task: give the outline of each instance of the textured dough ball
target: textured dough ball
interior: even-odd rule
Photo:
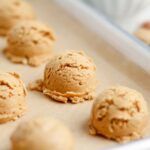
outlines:
[[[48,60],[51,57],[55,39],[55,36],[52,30],[42,23],[37,21],[22,21],[15,25],[9,32],[7,37],[8,45],[5,51],[6,56],[12,61],[18,63],[28,64],[33,66],[37,66]]]
[[[93,92],[95,88],[96,84],[96,68],[94,64],[91,59],[86,56],[83,52],[69,51],[68,51],[61,54],[59,54],[53,57],[46,66],[44,74],[44,79],[43,84],[37,83],[37,87],[36,85],[30,86],[32,90],[33,89],[42,90],[44,94],[45,94],[58,101],[65,102],[65,104],[68,100],[74,103],[76,103],[81,102],[85,100],[89,100],[93,99]],[[42,89],[39,88],[39,86],[42,86]]]
[[[74,148],[74,141],[71,132],[60,122],[51,118],[45,117],[39,117],[37,118],[32,120],[28,122],[20,124],[17,128],[13,134],[11,138],[12,144],[12,149],[15,150],[73,150]]]
[[[23,83],[20,79],[19,75],[15,73],[9,73],[1,72],[0,70],[0,123],[9,122],[7,121],[15,120],[19,117],[23,115],[26,109],[26,103],[25,98],[26,94],[26,90]]]
[[[108,138],[113,139],[120,142],[124,142],[137,139],[142,138],[147,130],[147,129],[149,122],[149,116],[148,112],[147,105],[142,95],[138,92],[132,89],[126,87],[120,86],[114,86],[102,92],[97,98],[93,106],[91,117],[90,129],[90,133],[93,134],[100,134]]]
[[[0,35],[1,35],[5,36],[10,29],[17,23],[21,20],[31,20],[35,18],[35,16],[31,7],[28,3],[22,0],[0,0]]]

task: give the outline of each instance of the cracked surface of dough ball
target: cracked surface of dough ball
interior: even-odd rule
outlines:
[[[8,122],[9,121],[13,121],[15,120],[23,115],[26,109],[26,102],[25,98],[26,94],[26,90],[23,83],[20,78],[18,74],[16,73],[7,73],[0,71],[0,123]]]
[[[93,107],[91,115],[90,128],[90,133],[93,134],[99,134],[111,139],[115,140],[119,142],[126,142],[132,140],[138,139],[144,136],[147,130],[149,122],[149,115],[146,102],[141,94],[135,90],[126,87],[120,86],[115,86],[110,88],[103,91],[97,98],[97,99],[94,104]]]
[[[22,20],[32,20],[36,17],[35,16],[33,12],[32,7],[26,2],[22,0],[0,0],[0,35],[5,36],[10,29],[17,23]]]
[[[40,22],[36,21],[21,21],[12,28],[9,32],[7,37],[7,41],[8,45],[4,52],[4,53],[12,62],[19,63],[28,64],[32,66],[38,66],[45,62],[46,61],[51,57],[54,45],[55,37],[55,36],[52,30],[47,26]]]
[[[40,90],[41,91],[46,95],[57,101],[63,102],[66,103],[70,101],[73,103],[77,103],[82,102],[86,100],[92,100],[94,95],[94,91],[96,86],[96,69],[95,65],[92,60],[88,57],[82,52],[74,51],[68,51],[61,54],[59,54],[53,57],[46,66],[45,69],[44,76],[44,80],[42,81],[38,81],[34,84],[29,85],[30,89]]]
[[[20,124],[16,129],[12,135],[11,139],[12,143],[12,149],[15,150],[74,150],[74,140],[72,135],[70,131],[60,122],[54,119],[47,117],[43,116],[45,117],[39,117],[27,122],[23,123]]]

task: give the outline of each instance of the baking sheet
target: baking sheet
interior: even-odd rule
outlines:
[[[150,76],[145,72],[137,66],[128,61],[125,57],[113,50],[113,47],[110,47],[110,45],[91,32],[68,14],[54,2],[46,0],[32,0],[30,1],[35,9],[35,10],[40,19],[51,26],[55,30],[57,37],[57,43],[55,49],[56,53],[71,49],[76,50],[84,50],[87,54],[93,58],[97,66],[97,74],[99,82],[99,86],[97,90],[99,92],[110,85],[119,84],[131,87],[141,92],[144,96],[150,107],[150,101],[148,101],[150,96],[149,92],[150,90]],[[98,136],[92,136],[88,134],[88,122],[91,109],[93,101],[88,101],[83,103],[77,104],[62,104],[51,100],[45,96],[41,93],[29,91],[27,99],[28,106],[28,110],[25,116],[16,121],[0,125],[0,150],[10,150],[10,136],[18,123],[27,120],[35,116],[40,115],[49,115],[57,118],[63,121],[72,131],[75,137],[76,143],[76,150],[97,150],[109,148],[113,147],[117,145],[117,143],[103,138]],[[39,78],[42,78],[45,64],[38,68],[34,68],[17,64],[12,64],[5,58],[1,51],[0,56],[0,69],[6,71],[15,71],[20,73],[25,84],[28,85],[29,82],[32,82]],[[0,49],[2,50],[6,45],[5,39],[0,39]]]

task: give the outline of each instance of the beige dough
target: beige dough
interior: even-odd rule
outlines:
[[[42,23],[37,21],[22,21],[15,25],[9,32],[7,37],[8,45],[4,52],[5,52],[5,54],[12,62],[19,63],[28,64],[32,66],[38,66],[45,62],[46,61],[51,57],[55,39],[55,36],[52,30]]]
[[[15,120],[19,117],[23,115],[26,109],[26,103],[25,98],[26,94],[26,90],[23,83],[20,79],[19,75],[16,73],[7,73],[0,71],[0,123],[2,123],[10,121]]]
[[[138,92],[132,89],[126,87],[120,86],[114,86],[103,91],[97,98],[93,106],[92,113],[91,112],[90,133],[93,134],[99,134],[111,139],[115,140],[119,142],[126,142],[132,140],[138,139],[144,136],[147,130],[149,122],[149,116],[148,112],[147,105],[142,95]]]
[[[150,22],[145,22],[135,33],[136,36],[144,42],[149,45],[150,45]]]
[[[22,0],[0,0],[0,35],[5,36],[10,29],[18,22],[21,20],[31,20],[35,18],[35,16],[31,7],[28,3]]]
[[[53,57],[46,66],[44,74],[44,80],[39,80],[35,83],[29,85],[30,90],[37,90],[41,91],[46,95],[55,100],[58,101],[66,103],[70,101],[73,103],[78,103],[87,100],[92,100],[94,95],[94,90],[96,86],[96,68],[94,64],[91,59],[86,56],[83,52],[73,51],[68,51],[61,54],[59,54]]]
[[[74,140],[70,131],[60,122],[51,118],[47,117],[39,117],[30,121],[23,123],[20,124],[14,132],[11,138],[12,144],[12,150],[74,150]]]
[[[136,36],[141,40],[147,44],[150,45],[150,28],[146,27],[148,28],[144,27],[142,27],[138,29],[135,33]]]
[[[150,21],[146,22],[143,24],[144,29],[145,28],[150,29]]]

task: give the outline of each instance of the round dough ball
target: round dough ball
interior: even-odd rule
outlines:
[[[142,95],[138,92],[132,89],[126,87],[120,86],[114,86],[103,91],[97,98],[93,106],[91,117],[90,129],[90,133],[93,134],[100,134],[106,137],[120,142],[124,142],[141,138],[146,133],[149,122],[149,115],[146,102],[145,101]]]
[[[54,44],[55,38],[53,31],[45,25],[43,23],[36,21],[22,21],[15,25],[10,31],[7,37],[8,45],[5,51],[6,56],[12,61],[18,63],[28,64],[33,66],[37,66],[48,60],[51,57]]]
[[[15,150],[73,150],[74,148],[74,141],[72,135],[68,129],[60,122],[51,118],[47,117],[39,117],[25,123],[21,123],[17,128],[13,134],[11,138],[12,144],[12,149]]]
[[[28,3],[22,0],[0,0],[0,35],[5,36],[10,29],[17,23],[21,20],[31,20],[35,18],[35,16],[31,7]]]
[[[93,99],[93,92],[96,86],[96,69],[95,65],[90,58],[89,58],[82,52],[72,51],[68,51],[61,54],[59,54],[53,57],[46,66],[44,74],[44,80],[42,85],[39,81],[39,83],[37,83],[37,85],[30,86],[31,89],[41,90],[46,95],[57,101],[67,103],[67,101],[71,101],[72,103],[76,103],[84,101]],[[38,87],[42,86],[42,88],[41,89]]]
[[[0,123],[2,123],[10,121],[15,120],[19,117],[21,117],[24,113],[26,109],[26,100],[25,102],[26,91],[25,87],[23,83],[20,79],[19,75],[15,73],[9,73],[1,72],[0,70]]]

